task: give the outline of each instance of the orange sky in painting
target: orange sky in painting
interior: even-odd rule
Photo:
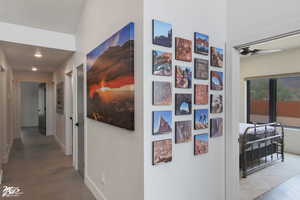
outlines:
[[[116,88],[120,88],[124,86],[134,84],[134,77],[130,75],[126,76],[119,77],[113,80],[109,81],[102,81],[97,84],[94,84],[90,86],[89,91],[89,97],[92,98],[97,90],[101,88],[112,88],[110,89]]]

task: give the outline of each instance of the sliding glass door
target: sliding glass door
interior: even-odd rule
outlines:
[[[268,79],[257,79],[253,80],[248,80],[247,83],[248,93],[247,91],[248,101],[248,119],[248,123],[250,122],[255,123],[253,122],[261,123],[265,123],[269,122],[269,99],[270,101],[269,95],[269,91],[270,87]]]
[[[252,79],[247,81],[247,123],[260,123],[279,122],[288,127],[300,127],[300,76],[294,76],[290,77],[270,78],[262,78]]]

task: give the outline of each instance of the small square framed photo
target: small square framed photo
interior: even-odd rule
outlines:
[[[224,96],[220,95],[211,94],[211,113],[222,113],[223,111],[223,97]]]
[[[211,123],[210,127],[211,127],[210,137],[218,137],[223,136],[223,118],[213,118],[212,120],[211,118]]]
[[[175,115],[190,115],[192,112],[192,94],[175,94]]]
[[[203,154],[208,153],[208,145],[209,135],[207,134],[197,134],[199,135],[194,135],[194,155],[199,155]]]
[[[171,133],[172,131],[172,111],[153,111],[153,119],[152,123],[153,135],[157,135]]]
[[[208,80],[209,78],[209,68],[208,70],[209,61],[205,59],[203,59],[195,58],[194,61],[194,77],[195,79],[204,80]]]
[[[207,55],[209,54],[209,37],[208,35],[196,32],[194,34],[194,52],[198,54]]]
[[[175,142],[176,144],[190,142],[192,139],[192,121],[178,121],[176,122],[175,123]]]
[[[176,66],[175,81],[175,87],[178,88],[185,88],[187,89],[192,87],[192,69],[189,67],[180,66]]]
[[[167,140],[163,140],[153,141],[152,146],[153,146],[153,150],[152,154],[153,154],[152,164],[155,165],[161,164],[163,163],[167,163],[172,161],[172,139],[165,139]]]
[[[177,37],[175,39],[175,59],[178,60],[188,62],[192,62],[192,41],[190,40],[185,39]]]
[[[152,53],[153,59],[153,63],[152,67],[153,71],[153,75],[162,76],[172,76],[172,53],[155,50],[153,50]]]
[[[194,104],[197,105],[207,105],[208,103],[208,85],[196,84],[194,86]]]
[[[194,111],[194,129],[196,130],[203,129],[207,129],[209,124],[209,118],[208,109],[197,109],[195,110]]]
[[[162,21],[156,20],[152,20],[152,29],[153,31],[152,36],[153,44],[162,46],[167,47],[172,47],[172,25],[168,23]]]
[[[219,91],[223,90],[223,72],[215,71],[211,71],[211,90],[219,90]]]
[[[214,47],[211,47],[211,66],[222,68],[223,66],[224,54],[223,49]]]
[[[171,83],[169,82],[154,81],[153,84],[153,105],[171,105],[172,103],[172,96]]]

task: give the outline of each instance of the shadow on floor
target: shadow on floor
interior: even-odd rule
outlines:
[[[10,186],[20,187],[20,188],[24,194],[19,197],[13,198],[8,198],[6,199],[43,200],[96,200],[84,184],[82,179],[72,167],[72,156],[65,156],[56,142],[53,136],[47,136],[40,135],[37,128],[24,128],[22,131],[22,139],[15,139],[10,156],[9,163],[4,166],[4,176],[3,185]]]

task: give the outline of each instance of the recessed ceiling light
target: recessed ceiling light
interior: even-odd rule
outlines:
[[[42,52],[41,54],[40,50],[37,50],[35,54],[34,55],[35,57],[40,58],[42,57]]]
[[[32,67],[32,71],[37,71],[38,69],[36,67]]]

